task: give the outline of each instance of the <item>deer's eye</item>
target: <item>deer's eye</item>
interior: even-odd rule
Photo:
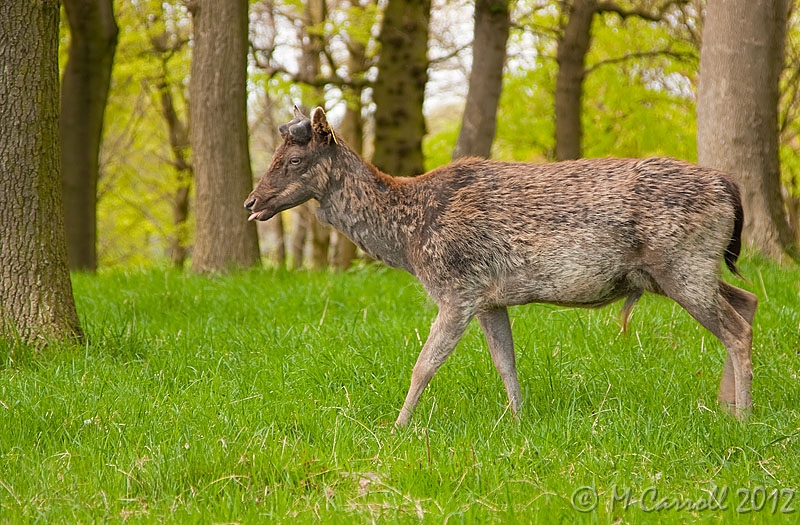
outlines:
[[[298,157],[292,157],[289,162],[290,162],[291,165],[295,166],[300,164],[301,159]]]

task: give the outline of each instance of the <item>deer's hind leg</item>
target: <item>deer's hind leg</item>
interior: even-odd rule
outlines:
[[[507,308],[504,307],[480,313],[477,317],[486,339],[494,365],[502,379],[507,393],[511,409],[514,415],[518,415],[520,405],[522,401],[515,361],[513,338]]]
[[[665,295],[676,301],[693,317],[720,340],[726,348],[730,365],[726,364],[721,387],[732,390],[732,393],[721,389],[720,398],[725,404],[729,404],[731,412],[739,419],[744,418],[752,408],[751,386],[752,380],[752,368],[751,355],[752,335],[751,320],[741,315],[755,312],[755,307],[745,294],[731,291],[732,287],[722,286],[716,277],[703,280],[702,276],[683,274],[657,280]],[[741,308],[742,314],[729,301],[728,297],[735,297],[734,301]],[[732,374],[732,386],[730,378]]]
[[[744,290],[735,287],[721,280],[719,283],[721,294],[726,300],[748,324],[752,326],[753,321],[758,302],[757,297],[753,294]],[[731,409],[735,408],[735,388],[736,384],[733,363],[730,353],[726,360],[720,384],[719,395],[719,402],[725,407]]]

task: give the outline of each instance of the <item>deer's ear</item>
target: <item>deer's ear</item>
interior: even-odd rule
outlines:
[[[322,143],[329,144],[337,142],[333,129],[328,123],[323,107],[318,107],[313,110],[311,117],[311,126],[315,139]]]
[[[302,112],[298,107],[299,106],[295,105],[293,107],[293,115],[295,119],[304,119],[305,117]]]

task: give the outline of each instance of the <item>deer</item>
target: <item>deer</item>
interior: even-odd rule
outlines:
[[[409,390],[395,422],[395,429],[407,426],[426,386],[457,345],[471,320],[476,317],[484,334],[493,363],[502,380],[514,419],[518,419],[522,402],[508,307],[532,303],[595,308],[625,299],[621,312],[622,331],[626,330],[633,307],[645,291],[673,299],[723,344],[727,352],[717,399],[736,419],[743,419],[752,411],[752,327],[758,297],[721,280],[722,261],[736,277],[744,216],[739,188],[728,175],[707,167],[665,157],[641,159],[600,158],[538,163],[508,162],[478,158],[461,159],[416,177],[391,177],[363,159],[336,135],[322,107],[316,107],[308,118],[295,106],[292,121],[279,127],[282,140],[274,152],[270,166],[244,202],[250,221],[263,221],[314,198],[318,203],[317,218],[343,233],[372,258],[413,274],[439,309],[412,370]]]

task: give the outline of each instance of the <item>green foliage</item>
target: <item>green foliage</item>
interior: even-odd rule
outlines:
[[[423,140],[423,152],[425,159],[424,170],[430,170],[448,163],[452,160],[452,155],[458,136],[460,122],[456,122],[449,118],[441,123],[441,130],[426,134]]]
[[[114,2],[120,32],[105,123],[98,210],[100,266],[140,266],[165,261],[170,239],[180,234],[191,245],[193,220],[181,228],[174,224],[172,207],[177,189],[185,182],[177,173],[161,106],[159,85],[168,86],[180,118],[188,123],[186,94],[190,69],[191,19],[184,1],[139,0]],[[683,23],[688,20],[673,12],[663,24],[608,13],[595,18],[584,89],[584,156],[668,156],[696,160],[694,92],[697,73],[697,34],[691,35]],[[557,67],[555,60],[556,42],[565,22],[563,2],[517,2],[510,49],[492,156],[501,160],[544,161],[554,158],[554,123],[553,96]],[[251,2],[253,41],[265,47],[252,55],[248,86],[252,149],[251,154],[256,176],[268,163],[273,149],[276,123],[283,123],[292,102],[311,100],[312,90],[295,81],[290,72],[301,51],[295,25],[306,4],[298,0],[274,3]],[[328,5],[328,20],[307,30],[325,36],[327,55],[322,58],[322,74],[340,79],[323,90],[329,110],[353,94],[340,82],[374,79],[375,38],[384,3],[369,1]],[[793,206],[800,202],[800,156],[798,116],[798,9],[793,10],[786,46],[787,64],[783,79],[781,164],[784,187],[795,199]],[[425,166],[427,170],[450,161],[460,123],[460,111],[452,111],[445,117],[432,117],[431,132],[424,140]],[[349,65],[346,50],[354,45],[365,46],[365,64]],[[65,23],[61,25],[61,63],[63,68],[69,36]],[[367,91],[362,101],[371,112]],[[170,51],[156,52],[157,44]],[[640,3],[622,2],[627,8]],[[699,33],[696,19],[691,30]]]
[[[673,29],[634,17],[623,22],[615,15],[595,16],[591,49],[587,60],[583,107],[584,157],[618,156],[623,157],[671,156],[696,161],[696,131],[693,91],[697,70],[696,50],[687,40],[675,35]],[[556,9],[540,9],[520,22],[533,30],[533,40],[523,38],[526,34],[512,33],[511,46],[529,46],[537,58],[529,65],[513,58],[505,76],[502,96],[498,112],[496,136],[492,152],[493,158],[521,161],[546,161],[554,158],[554,94],[557,70],[554,34],[558,34],[560,18]],[[454,146],[458,121],[454,119],[449,128],[426,140],[426,153],[429,166],[439,166]]]
[[[781,120],[781,144],[780,153],[783,184],[797,207],[793,212],[800,221],[800,117],[800,62],[800,8],[795,7],[789,20],[785,50],[785,67],[781,80],[781,109],[779,113]]]
[[[105,121],[104,138],[98,194],[98,252],[101,266],[127,265],[136,266],[164,259],[170,238],[179,232],[173,221],[173,201],[175,192],[185,182],[175,170],[166,121],[163,116],[159,88],[171,90],[177,113],[184,123],[188,122],[186,96],[190,64],[188,41],[191,24],[184,4],[150,0],[146,2],[121,2],[114,7],[120,30]],[[185,235],[191,243],[192,228]],[[158,51],[156,46],[163,46],[164,50]]]
[[[555,145],[554,134],[554,94],[556,71],[554,62],[546,60],[534,68],[505,76],[500,105],[498,109],[496,138],[493,147],[493,154],[500,158],[518,161],[544,161],[553,157]]]
[[[678,39],[664,24],[657,24],[634,17],[622,21],[614,15],[597,16],[593,28],[593,44],[587,60],[588,73],[584,88],[586,95],[584,106],[584,156],[591,157],[611,155],[625,157],[671,156],[696,162],[696,125],[693,92],[697,71],[697,52],[688,42]]]
[[[754,330],[754,415],[741,424],[716,408],[716,388],[724,357],[722,346],[672,301],[646,295],[634,311],[629,335],[620,335],[616,308],[581,310],[538,305],[511,309],[525,406],[518,423],[506,412],[503,388],[475,323],[426,391],[409,429],[392,434],[392,424],[406,391],[412,366],[436,310],[410,275],[373,266],[341,274],[254,271],[226,277],[202,277],[161,270],[74,276],[76,300],[89,343],[81,348],[64,347],[32,358],[0,346],[0,517],[6,522],[361,522],[430,521],[547,523],[728,521],[737,517],[737,489],[800,489],[800,440],[797,379],[800,313],[796,307],[800,273],[746,258],[740,266],[761,299]],[[717,486],[731,489],[726,511],[668,511],[648,513],[613,502],[613,491],[630,488],[635,497],[654,486],[662,496],[699,499]],[[795,496],[792,514],[773,513],[770,506],[741,517],[753,523],[795,522],[800,505]],[[574,511],[572,493],[586,485],[598,492],[599,508],[585,515]]]

